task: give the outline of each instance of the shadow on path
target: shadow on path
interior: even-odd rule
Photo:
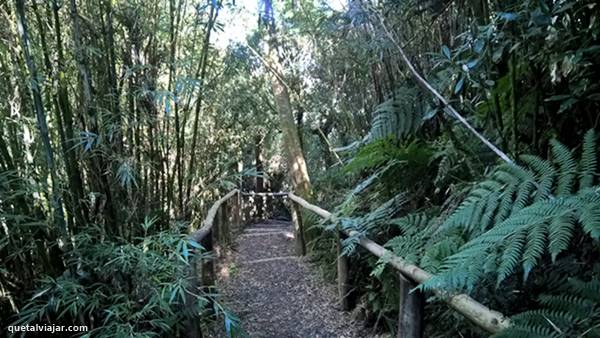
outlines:
[[[295,255],[294,250],[293,228],[290,222],[268,220],[247,227],[237,239],[232,257],[220,267],[220,288],[227,306],[241,318],[243,328],[252,338],[323,337],[368,337],[359,324],[353,322],[349,314],[338,310],[335,288],[321,280],[304,259]]]

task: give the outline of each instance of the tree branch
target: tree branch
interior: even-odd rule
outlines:
[[[445,98],[422,77],[408,58],[403,49],[391,32],[386,27],[383,16],[381,14],[377,13],[382,29],[398,51],[401,58],[409,70],[419,86],[431,93],[434,97],[438,99],[441,104],[444,111],[455,118],[461,123],[478,138],[490,149],[504,161],[512,166],[515,162],[505,153],[497,147],[476,130],[471,124],[452,107],[446,98]]]

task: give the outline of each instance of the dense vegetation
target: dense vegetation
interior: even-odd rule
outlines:
[[[355,310],[375,332],[397,330],[397,274],[355,245],[365,235],[436,276],[419,287],[429,295],[432,289],[466,292],[487,306],[512,317],[512,326],[497,337],[600,337],[600,192],[598,131],[600,116],[600,40],[599,5],[589,0],[534,1],[450,0],[348,0],[339,8],[328,1],[262,1],[251,19],[259,22],[243,40],[218,47],[213,43],[235,25],[242,1],[169,0],[153,1],[14,0],[0,3],[0,90],[0,325],[35,323],[87,324],[93,337],[184,335],[189,318],[201,314],[206,331],[217,318],[230,332],[237,318],[201,289],[189,298],[185,268],[192,255],[205,253],[185,235],[197,227],[211,202],[236,185],[258,191],[282,186],[337,214],[341,227],[359,231],[344,241],[344,253],[351,258]],[[425,308],[427,337],[472,337],[488,335],[431,295]],[[310,256],[326,278],[335,277],[336,237],[314,215],[304,214]],[[196,306],[192,314],[184,305],[191,300]],[[414,78],[420,73],[427,85]]]

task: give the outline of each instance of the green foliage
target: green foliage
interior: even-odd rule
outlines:
[[[381,231],[381,226],[387,222],[392,216],[396,214],[407,201],[404,194],[398,194],[375,209],[361,216],[355,217],[341,217],[337,220],[339,224],[332,224],[327,228],[331,230],[339,225],[339,229],[349,231],[355,231],[356,233],[346,238],[342,241],[343,246],[342,255],[349,255],[354,252],[361,238],[363,238],[369,233],[373,233],[373,230]]]
[[[580,180],[579,185],[580,189],[591,187],[593,185],[595,177],[597,174],[597,170],[596,141],[596,135],[594,131],[590,130],[585,134],[585,138],[583,144],[583,149],[580,164],[579,162],[580,172]]]
[[[390,224],[397,226],[402,234],[387,242],[386,247],[391,248],[395,254],[406,259],[406,260],[415,263],[419,253],[423,251],[421,244],[426,238],[429,235],[427,229],[429,229],[428,225],[431,220],[426,214],[410,214],[409,215],[396,219],[390,220]]]
[[[399,146],[390,138],[376,141],[362,147],[359,151],[345,167],[346,171],[351,172],[358,172],[363,170],[372,169],[379,167],[394,161],[398,164],[421,168],[427,165],[431,151],[425,146],[417,142],[413,142],[405,146]]]
[[[403,87],[396,91],[384,102],[377,106],[373,114],[373,119],[370,134],[370,142],[388,138],[399,139],[405,139],[415,133],[420,127],[422,123],[423,117],[422,113],[423,109],[417,105],[417,88]]]
[[[137,336],[164,336],[185,333],[185,320],[192,318],[193,313],[187,313],[186,303],[193,302],[194,313],[209,313],[209,305],[215,301],[212,295],[201,293],[190,293],[186,271],[194,255],[206,255],[197,243],[190,242],[187,235],[175,234],[170,231],[153,231],[148,235],[135,239],[133,243],[101,240],[101,228],[74,236],[76,246],[70,258],[70,269],[58,277],[45,276],[37,284],[37,290],[18,315],[15,325],[33,324],[46,321],[57,323],[67,322],[87,325],[90,330],[86,335],[96,337]],[[236,326],[235,319],[216,302],[213,308],[217,316],[224,317],[229,326]],[[157,219],[147,220],[142,226],[147,232]]]
[[[501,166],[492,173],[489,178],[475,186],[465,200],[437,231],[442,234],[459,230],[467,234],[469,241],[456,252],[445,258],[439,274],[424,284],[424,288],[440,287],[473,289],[481,279],[490,274],[497,275],[495,283],[499,284],[521,267],[523,271],[523,279],[526,280],[532,270],[540,264],[547,253],[553,261],[568,248],[576,232],[580,231],[594,241],[600,239],[600,198],[598,186],[583,187],[575,193],[571,193],[576,182],[574,178],[578,175],[576,163],[569,149],[554,140],[552,146],[552,163],[533,156],[523,157],[526,166]],[[586,136],[584,146],[586,157],[594,148],[594,138]],[[584,172],[596,172],[597,168],[588,163]]]
[[[524,337],[600,337],[600,293],[600,281],[596,279],[586,282],[576,279],[569,279],[551,294],[541,295],[538,299],[541,308],[520,313],[511,317],[512,326],[505,330],[493,336],[495,338]]]
[[[403,217],[391,220],[389,223],[397,228],[402,233],[388,241],[385,245],[390,250],[396,255],[403,258],[412,263],[418,263],[421,267],[427,271],[437,271],[445,257],[457,251],[460,246],[464,243],[464,239],[459,232],[452,233],[450,232],[438,237],[435,233],[437,219],[424,213],[412,213]]]
[[[336,238],[321,230],[340,226],[357,234],[346,240],[346,253],[356,253],[356,243],[365,235],[438,276],[423,288],[468,289],[481,302],[508,315],[531,308],[538,297],[547,311],[515,317],[514,335],[593,335],[589,325],[598,315],[583,311],[595,297],[580,290],[596,290],[599,228],[598,157],[595,133],[585,130],[598,127],[600,7],[593,0],[533,1],[379,1],[371,2],[349,1],[345,11],[328,8],[328,2],[270,2],[282,25],[277,34],[282,77],[288,89],[319,206],[335,210],[342,223],[328,226],[310,218],[313,256],[323,262],[333,277]],[[264,137],[265,157],[279,157],[282,137],[273,126],[277,116],[267,70],[248,46],[259,49],[267,31],[257,32],[244,42],[223,49],[211,43],[223,28],[220,12],[232,9],[234,2],[214,1],[191,10],[186,2],[159,1],[149,6],[140,1],[106,2],[81,6],[26,6],[32,61],[37,64],[38,75],[28,74],[13,3],[0,4],[0,13],[6,23],[0,30],[0,260],[0,325],[20,310],[19,321],[78,321],[92,325],[95,334],[124,336],[182,331],[183,274],[196,245],[179,235],[191,211],[199,211],[222,190],[237,186],[241,180],[264,173],[236,170],[241,158],[246,169],[255,158],[249,151],[256,136]],[[381,317],[389,322],[394,302],[393,274],[385,268],[387,256],[378,261],[353,254],[355,278],[356,289]],[[388,35],[394,36],[418,71],[485,137],[519,162],[519,166],[497,165],[497,158],[413,85]],[[479,333],[432,301],[427,336],[475,336]],[[36,129],[29,80],[40,87],[49,130],[46,136]],[[570,289],[554,287],[567,275],[592,283]],[[355,141],[351,151],[334,157],[331,148]],[[221,309],[229,333],[238,321]],[[198,294],[199,309],[211,296]]]
[[[567,276],[594,281],[598,279],[599,197],[596,136],[594,131],[598,126],[598,66],[599,6],[592,1],[566,1],[553,2],[535,1],[507,2],[495,1],[447,2],[441,1],[413,2],[383,1],[376,4],[351,6],[339,20],[340,35],[320,33],[331,38],[319,45],[320,78],[327,84],[340,84],[339,88],[318,87],[334,98],[329,106],[336,113],[322,117],[336,124],[330,137],[345,146],[353,138],[356,153],[345,152],[349,176],[337,175],[335,188],[327,190],[330,205],[346,196],[336,214],[346,219],[342,226],[359,229],[357,239],[365,233],[398,255],[438,275],[422,288],[444,288],[454,291],[468,290],[479,302],[508,315],[536,307],[539,294],[569,294],[568,290],[556,288]],[[516,160],[519,165],[497,165],[498,159],[471,134],[436,106],[423,108],[419,96],[406,86],[406,70],[388,35],[395,37],[418,72],[456,108],[477,131]],[[484,334],[444,306],[432,300],[428,306],[426,335],[434,337],[461,336],[476,337]],[[371,266],[371,271],[357,271],[356,289],[368,296],[373,307],[381,309],[379,297],[393,297],[378,286],[390,282],[385,257],[374,263],[360,255],[351,257]],[[366,216],[400,193],[408,200],[391,218],[370,228],[357,226],[355,218]],[[408,161],[403,153],[414,139],[421,148],[430,150],[426,161]],[[363,124],[367,104],[381,99],[381,92],[401,95],[390,97],[371,114],[371,124]],[[558,332],[547,321],[529,333],[545,336]],[[329,51],[334,50],[345,56],[354,67],[342,66]],[[586,333],[559,326],[566,337]],[[365,90],[364,78],[372,81],[373,91]],[[354,86],[345,86],[346,77]],[[347,177],[348,185],[338,184]]]

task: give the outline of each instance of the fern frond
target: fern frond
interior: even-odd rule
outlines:
[[[545,253],[549,240],[547,224],[553,222],[556,218],[566,219],[575,215],[577,210],[583,206],[577,197],[538,201],[520,210],[484,233],[474,238],[461,247],[460,251],[446,258],[442,264],[441,273],[437,276],[437,282],[443,284],[448,281],[448,288],[457,288],[466,287],[478,278],[482,278],[482,273],[476,276],[472,273],[478,271],[471,268],[480,266],[479,260],[483,257],[494,251],[499,247],[505,247],[503,260],[506,262],[500,265],[498,273],[498,284],[515,271],[516,265],[514,261],[520,259],[521,253],[525,278],[537,264],[541,256]],[[467,278],[457,283],[456,278],[449,276],[463,269]],[[522,249],[518,243],[523,239],[520,237],[522,232],[526,234],[526,240]],[[560,247],[554,247],[552,254],[557,255],[561,252]],[[575,227],[574,223],[563,223],[568,226]],[[425,288],[433,286],[426,281]]]
[[[565,327],[571,325],[577,319],[568,311],[561,310],[543,309],[533,310],[524,312],[516,315],[512,317],[512,320],[522,325],[533,327],[538,326],[547,326],[549,322],[553,323],[556,327]]]
[[[559,166],[559,173],[558,184],[556,188],[556,195],[570,194],[572,192],[576,173],[577,171],[577,165],[570,150],[563,144],[555,140],[551,140],[551,144],[553,159]]]
[[[536,174],[536,178],[539,187],[538,192],[536,196],[536,200],[550,196],[552,192],[552,188],[557,174],[556,170],[550,161],[545,160],[540,158],[536,156],[528,155],[524,155],[520,157],[523,162],[534,170]]]
[[[533,182],[528,180],[521,183],[518,188],[512,209],[512,214],[522,209],[530,203],[532,194],[535,189],[535,186]]]
[[[596,134],[594,129],[590,129],[584,136],[583,147],[580,164],[580,181],[579,190],[590,187],[594,184],[594,179],[597,174],[597,164],[596,141]]]
[[[460,247],[464,242],[460,236],[455,235],[453,236],[448,236],[439,241],[432,245],[427,247],[423,256],[420,263],[421,266],[428,271],[436,272],[440,266],[443,262],[445,258],[457,252]]]
[[[547,338],[558,337],[559,333],[549,328],[540,325],[536,326],[514,325],[514,326],[502,331],[492,337],[497,338]]]
[[[422,121],[422,111],[416,107],[415,102],[416,93],[414,89],[403,87],[395,92],[391,97],[376,107],[373,116],[372,126],[370,131],[371,141],[375,141],[392,137],[396,139],[402,139],[406,138],[420,128]]]
[[[480,219],[480,231],[484,231],[488,229],[492,223],[493,216],[494,216],[499,205],[499,199],[501,194],[499,190],[495,190],[497,191],[492,192],[487,200],[484,211]]]
[[[527,280],[529,274],[532,269],[536,266],[538,261],[545,252],[546,244],[546,232],[547,228],[545,223],[538,223],[529,229],[527,237],[527,246],[523,254],[523,260],[524,280]]]
[[[573,295],[569,294],[563,294],[561,295],[542,295],[538,298],[541,304],[547,307],[559,309],[568,309],[571,314],[579,319],[583,319],[587,318],[592,315],[594,308],[594,302],[590,300]]]
[[[579,212],[579,220],[585,232],[589,234],[592,238],[598,240],[600,237],[600,188],[596,189],[586,189],[580,194],[578,202],[582,203]]]
[[[409,234],[417,232],[423,232],[429,223],[430,219],[427,215],[422,213],[416,214],[410,214],[400,218],[390,220],[389,223],[395,225],[405,234]]]
[[[548,250],[551,255],[552,261],[555,262],[558,255],[562,252],[568,248],[571,239],[573,235],[574,224],[575,220],[571,215],[567,215],[556,218],[550,222],[548,227],[549,233],[549,239]]]
[[[494,223],[498,223],[506,219],[510,213],[512,209],[513,202],[514,196],[517,190],[517,182],[509,185],[502,191],[500,197],[499,195],[500,201],[496,213],[494,220]]]
[[[585,298],[593,301],[600,304],[600,279],[595,279],[588,282],[584,282],[577,279],[571,278],[568,282],[572,290],[578,295]]]
[[[550,337],[597,337],[599,332],[598,327],[598,321],[600,317],[600,282],[597,278],[587,282],[576,279],[571,279],[560,288],[554,290],[554,294],[545,294],[540,296],[538,300],[543,307],[538,309],[530,310],[517,314],[511,317],[512,326],[494,335],[493,338],[504,337],[526,336],[537,337],[543,335]]]
[[[497,280],[497,285],[501,283],[504,279],[510,275],[518,265],[520,261],[521,257],[523,253],[523,248],[525,244],[527,236],[526,231],[522,230],[517,232],[512,236],[501,257],[501,262],[497,270],[498,275]]]

